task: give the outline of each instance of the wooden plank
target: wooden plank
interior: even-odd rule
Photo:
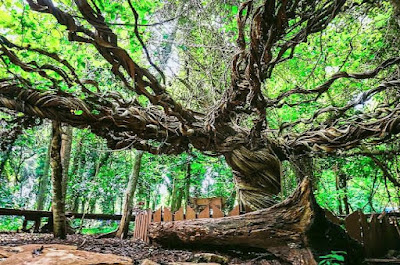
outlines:
[[[198,198],[195,200],[195,204],[199,206],[206,206],[210,204],[210,199],[206,198]]]
[[[143,237],[144,233],[145,221],[146,219],[145,212],[142,212],[141,215],[140,233],[140,239],[143,240],[145,239]]]
[[[187,220],[196,219],[196,212],[189,206],[187,206],[186,210],[186,214],[185,219]]]
[[[368,240],[369,229],[369,225],[367,221],[367,216],[363,214],[361,210],[358,210],[360,226],[361,228],[362,238],[361,236],[361,241],[364,247],[366,243],[366,240]]]
[[[144,231],[144,241],[147,243],[149,243],[148,232],[149,224],[151,223],[152,217],[152,213],[151,209],[148,209],[146,212],[146,219]]]
[[[135,223],[134,238],[137,239],[138,235],[139,227],[138,229],[139,225],[139,215],[137,215],[135,222]]]
[[[134,237],[135,239],[139,239],[140,222],[140,213],[139,213],[136,218],[135,223]]]
[[[222,211],[216,206],[215,205],[211,205],[212,213],[212,217],[215,218],[220,218],[224,217],[224,215]]]
[[[143,213],[139,213],[139,221],[138,230],[138,234],[137,239],[140,239],[141,241],[142,237],[143,221],[144,218]]]
[[[365,244],[364,247],[366,251],[366,256],[369,257],[379,257],[384,255],[385,253],[384,246],[384,242],[380,237],[380,224],[377,220],[377,215],[372,215],[370,219],[369,226],[368,234],[362,236],[364,236],[368,240],[364,240]]]
[[[229,212],[228,216],[238,216],[240,213],[240,208],[238,204],[237,206],[236,206]]]
[[[210,208],[211,207],[207,206],[206,207],[198,216],[199,220],[201,218],[210,218]]]
[[[141,211],[139,214],[139,219],[138,234],[138,239],[142,240],[142,236],[143,222],[143,214]]]
[[[161,206],[157,211],[154,212],[153,217],[153,222],[161,222],[161,218],[162,212]]]
[[[354,212],[346,217],[345,220],[345,226],[346,230],[350,237],[362,243],[361,228],[359,212],[357,211]]]
[[[246,205],[245,206],[245,213],[253,212],[253,210],[250,206]]]
[[[171,212],[169,208],[165,207],[164,206],[163,217],[163,221],[166,222],[173,221],[173,217]]]
[[[386,249],[399,249],[400,247],[400,234],[397,230],[397,221],[395,217],[390,217],[386,215],[386,216],[383,217],[382,222],[382,236],[384,239],[386,244]]]
[[[211,200],[210,204],[213,205],[217,206],[220,209],[222,209],[222,198],[220,197],[214,197],[216,198],[211,198]]]
[[[174,217],[174,221],[184,220],[184,211],[182,206],[178,211],[175,212]]]
[[[142,224],[141,237],[144,242],[146,239],[147,231],[148,223],[147,225],[148,217],[148,212],[146,209],[143,213],[143,220]]]

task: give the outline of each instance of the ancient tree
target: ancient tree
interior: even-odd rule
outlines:
[[[40,80],[40,90],[36,81],[8,71],[0,81],[0,107],[8,112],[25,114],[24,119],[17,120],[18,124],[29,126],[35,123],[35,119],[50,119],[81,128],[86,127],[99,136],[107,140],[108,146],[113,149],[132,148],[156,154],[177,154],[187,151],[192,146],[203,152],[223,155],[233,171],[240,198],[243,203],[254,209],[262,209],[275,204],[274,196],[280,192],[281,162],[285,160],[297,161],[303,159],[307,161],[310,154],[342,152],[373,143],[386,143],[400,132],[399,96],[393,93],[400,83],[397,67],[400,62],[400,57],[386,58],[369,69],[356,72],[337,71],[311,88],[303,88],[300,83],[274,95],[266,94],[264,88],[273,78],[277,68],[293,59],[297,49],[313,36],[322,33],[340,15],[358,8],[362,11],[375,6],[374,1],[267,0],[262,3],[249,0],[239,5],[237,17],[237,50],[232,59],[230,73],[230,85],[226,87],[220,99],[211,109],[189,109],[171,96],[173,88],[166,88],[164,75],[153,61],[139,31],[138,14],[134,4],[129,0],[127,6],[135,19],[132,28],[151,66],[151,70],[139,65],[119,43],[119,39],[107,21],[107,14],[95,1],[77,0],[73,8],[56,5],[50,0],[27,0],[31,11],[53,16],[68,36],[69,43],[77,43],[96,49],[99,55],[107,61],[112,73],[121,85],[125,93],[147,99],[145,103],[137,98],[127,99],[122,94],[111,91],[101,91],[97,82],[77,74],[73,64],[59,55],[33,45],[21,45],[4,36],[0,36],[0,56],[5,67],[18,66],[22,71],[36,74]],[[319,104],[321,98],[329,97],[336,84],[349,81],[362,81],[363,91],[343,105],[336,104],[333,99],[329,105],[322,106],[307,119],[299,119],[294,122],[283,122],[277,127],[268,123],[269,114],[286,106],[304,106],[311,103]],[[357,106],[381,95],[391,95],[387,101],[379,101],[371,110],[355,111]],[[21,53],[33,53],[52,62],[48,64],[37,61],[26,61]],[[68,87],[78,87],[80,95],[61,89],[61,85]],[[302,172],[299,179],[310,174]],[[43,83],[48,87],[44,92]]]

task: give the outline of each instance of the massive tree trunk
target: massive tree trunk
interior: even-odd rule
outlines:
[[[121,221],[116,234],[117,238],[126,238],[128,233],[130,220],[132,211],[132,206],[134,194],[136,189],[137,183],[139,177],[141,162],[143,154],[143,151],[135,151],[133,157],[134,163],[131,175],[129,179],[127,188],[125,192],[123,208]]]
[[[53,190],[52,208],[53,210],[53,231],[54,237],[64,239],[66,238],[66,227],[65,206],[63,196],[62,187],[63,171],[62,167],[61,150],[62,141],[61,136],[61,127],[60,122],[54,121],[53,120],[52,127],[51,155],[52,180]]]
[[[253,210],[266,208],[275,204],[274,196],[280,192],[281,186],[280,181],[282,172],[281,167],[281,163],[277,156],[267,149],[252,151],[243,146],[241,146],[225,155],[227,162],[232,168],[240,200],[244,205],[253,209]]]
[[[227,249],[231,248],[267,252],[271,254],[271,264],[317,264],[320,255],[328,253],[333,249],[347,251],[346,264],[362,265],[362,250],[360,245],[353,240],[338,226],[333,224],[326,219],[323,211],[317,204],[313,196],[310,179],[306,178],[290,198],[272,207],[238,216],[213,219],[202,219],[183,221],[152,223],[149,230],[149,236],[152,241],[170,247],[204,248],[208,249],[213,248]]]

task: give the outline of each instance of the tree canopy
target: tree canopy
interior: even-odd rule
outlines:
[[[209,155],[224,155],[234,172],[235,180],[243,201],[255,209],[274,204],[272,197],[281,190],[281,161],[290,160],[304,172],[305,160],[323,153],[345,154],[355,152],[397,152],[386,146],[400,130],[399,97],[396,90],[399,85],[398,65],[400,61],[395,45],[398,37],[398,1],[370,1],[352,0],[320,1],[312,0],[220,1],[115,1],[95,0],[57,1],[45,0],[18,2],[4,0],[0,9],[2,29],[0,36],[1,53],[0,86],[0,104],[4,125],[1,133],[5,136],[2,145],[4,150],[24,128],[37,125],[41,119],[51,119],[89,130],[106,140],[109,147],[115,149],[134,148],[156,154],[178,154],[189,150],[191,146]]]

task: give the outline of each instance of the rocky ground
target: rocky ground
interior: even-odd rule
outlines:
[[[265,253],[247,253],[232,251],[214,252],[210,254],[210,252],[206,252],[183,250],[175,250],[167,249],[147,244],[141,241],[113,239],[99,239],[95,236],[85,235],[68,235],[67,240],[54,239],[51,234],[17,233],[0,233],[0,246],[17,246],[29,244],[60,244],[77,246],[78,250],[84,250],[98,253],[113,254],[128,257],[132,259],[134,264],[141,264],[145,259],[162,264],[167,264],[173,262],[213,262],[219,264],[269,264],[268,257]]]

